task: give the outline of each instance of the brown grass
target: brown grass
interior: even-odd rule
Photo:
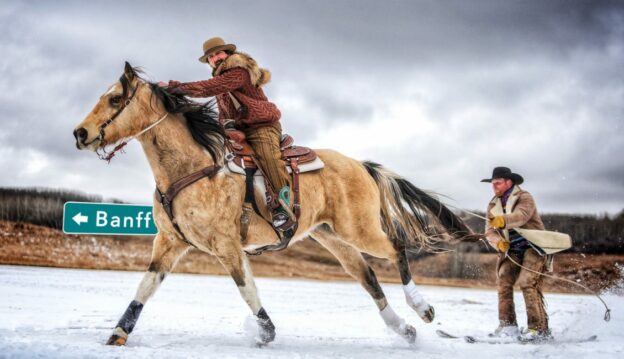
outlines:
[[[9,264],[58,267],[144,271],[149,263],[152,245],[150,237],[119,237],[64,234],[60,231],[37,225],[0,221],[0,264]],[[287,250],[250,257],[254,274],[260,277],[303,278],[322,280],[352,280],[344,271],[334,257],[317,243],[309,239],[297,243]],[[415,281],[422,284],[488,288],[495,287],[495,272],[496,254],[450,252],[425,257],[411,263]],[[616,286],[622,282],[622,267],[624,255],[588,255],[563,253],[555,257],[555,274],[573,280],[580,279],[594,289],[602,289]],[[192,250],[177,265],[175,272],[225,275],[225,271],[214,257],[196,250]],[[369,257],[369,261],[381,282],[400,283],[398,272],[392,263]],[[547,291],[568,292],[583,292],[568,284],[546,278],[545,287]]]

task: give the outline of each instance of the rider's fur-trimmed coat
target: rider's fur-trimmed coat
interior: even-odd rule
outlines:
[[[269,82],[271,77],[270,71],[259,67],[255,60],[245,53],[235,52],[224,60],[213,72],[213,78],[208,80],[178,84],[177,88],[190,97],[207,97],[216,96],[219,112],[219,118],[222,123],[229,118],[235,120],[236,127],[240,129],[270,125],[278,122],[282,115],[276,105],[268,100],[261,87]],[[242,106],[238,111],[228,92],[232,94]]]

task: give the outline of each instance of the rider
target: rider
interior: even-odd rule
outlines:
[[[260,167],[274,191],[278,191],[279,205],[272,211],[272,224],[277,229],[288,230],[282,226],[291,226],[285,206],[290,206],[290,196],[289,177],[284,163],[281,159],[280,145],[282,130],[279,122],[281,114],[276,105],[268,100],[262,88],[270,80],[271,74],[267,69],[260,68],[252,57],[242,52],[237,52],[235,44],[226,44],[221,37],[215,37],[203,42],[203,54],[198,60],[203,63],[207,63],[211,66],[213,78],[202,81],[182,83],[170,80],[168,86],[180,91],[187,96],[200,98],[216,96],[219,112],[219,121],[227,129],[234,128],[243,132],[254,151]]]

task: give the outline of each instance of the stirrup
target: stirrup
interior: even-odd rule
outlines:
[[[273,228],[278,229],[285,225],[286,224],[290,218],[288,214],[280,208],[273,213],[272,216],[271,225],[272,223]]]
[[[279,226],[274,228],[280,233],[280,238],[291,238],[294,236],[297,226],[297,222],[293,220],[294,219],[289,217],[284,223]]]
[[[275,228],[276,232],[278,232],[280,238],[280,242],[276,244],[272,244],[263,246],[250,251],[244,251],[249,255],[259,255],[265,252],[273,252],[280,251],[287,248],[296,231],[298,226],[297,222],[292,221],[289,217],[286,222],[279,227]]]
[[[273,252],[282,250],[288,247],[288,245],[292,237],[287,238],[283,237],[280,241],[280,242],[276,244],[266,245],[255,249],[251,251],[244,251],[249,255],[259,255],[265,252]]]

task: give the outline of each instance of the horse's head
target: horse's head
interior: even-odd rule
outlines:
[[[126,144],[128,140],[141,135],[155,126],[169,115],[177,116],[184,119],[194,140],[205,148],[215,161],[221,160],[223,156],[224,131],[218,120],[218,114],[215,109],[215,101],[211,100],[203,104],[197,103],[188,98],[181,92],[174,89],[163,88],[153,83],[145,82],[139,75],[139,71],[126,62],[123,75],[101,97],[92,110],[73,132],[78,150],[86,149],[98,152],[101,159],[110,160],[114,154]],[[112,152],[106,153],[105,146],[119,143]]]
[[[146,94],[151,93],[149,85],[138,76],[136,69],[126,62],[123,75],[102,95],[92,110],[76,128],[73,133],[76,140],[77,149],[86,149],[94,151],[116,143],[125,138],[135,135],[149,124],[149,120],[141,113],[146,108],[139,102],[146,102],[145,98],[150,98]]]

